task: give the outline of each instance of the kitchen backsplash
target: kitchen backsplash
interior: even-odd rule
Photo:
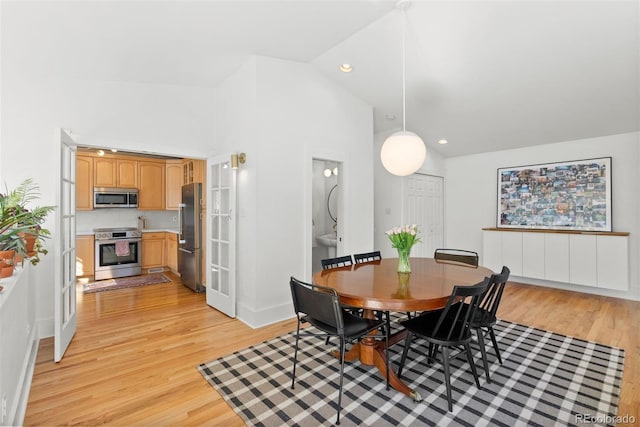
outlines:
[[[91,231],[95,228],[132,227],[138,227],[138,217],[143,215],[146,219],[146,229],[178,229],[179,225],[177,221],[178,211],[144,211],[135,209],[123,208],[106,208],[89,211],[76,211],[76,230],[79,232],[86,232]]]

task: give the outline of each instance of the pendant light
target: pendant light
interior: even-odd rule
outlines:
[[[398,176],[406,176],[415,173],[424,163],[426,156],[426,148],[424,143],[420,137],[414,133],[406,130],[406,102],[405,41],[406,11],[407,2],[402,0],[395,6],[402,8],[403,15],[402,30],[402,86],[403,108],[403,130],[394,133],[388,137],[382,145],[381,154],[381,160],[383,165],[388,172]]]

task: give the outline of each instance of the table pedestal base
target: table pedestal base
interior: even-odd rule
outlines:
[[[382,377],[386,382],[386,367],[385,342],[376,339],[372,337],[368,337],[359,342],[354,344],[350,350],[345,353],[345,361],[349,362],[358,360],[365,365],[374,366],[380,371]],[[422,398],[418,392],[408,387],[397,375],[394,370],[390,367],[389,372],[389,382],[390,386],[408,396],[416,402],[422,401]],[[389,338],[389,347],[402,340],[406,334],[406,330]]]

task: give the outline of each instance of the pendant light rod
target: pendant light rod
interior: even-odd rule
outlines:
[[[406,2],[401,2],[397,3],[402,9],[402,86],[403,108],[403,131],[407,132],[406,131],[406,56],[405,47],[406,17]]]

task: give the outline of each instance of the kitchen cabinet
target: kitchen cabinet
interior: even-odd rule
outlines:
[[[186,159],[183,162],[183,185],[192,183],[197,182],[204,183],[206,179],[206,160]]]
[[[97,187],[109,187],[132,188],[137,188],[138,172],[138,162],[132,159],[112,157],[94,157],[94,185]]]
[[[145,161],[138,161],[138,178],[139,200],[138,209],[143,210],[165,210],[165,162]]]
[[[93,210],[93,156],[76,155],[76,210]]]
[[[142,254],[142,268],[143,270],[151,268],[164,267],[165,265],[165,232],[148,232],[142,234],[141,248]]]
[[[183,174],[183,169],[182,160],[167,160],[165,168],[166,186],[166,210],[177,210],[181,201],[181,193]]]
[[[93,235],[81,235],[76,237],[76,277],[89,276],[94,276],[95,252],[95,243]]]
[[[178,244],[177,233],[165,232],[166,256],[166,265],[174,272],[178,272]]]
[[[116,158],[109,158],[95,157],[94,160],[94,185],[97,187],[116,187],[117,178],[116,177]]]

